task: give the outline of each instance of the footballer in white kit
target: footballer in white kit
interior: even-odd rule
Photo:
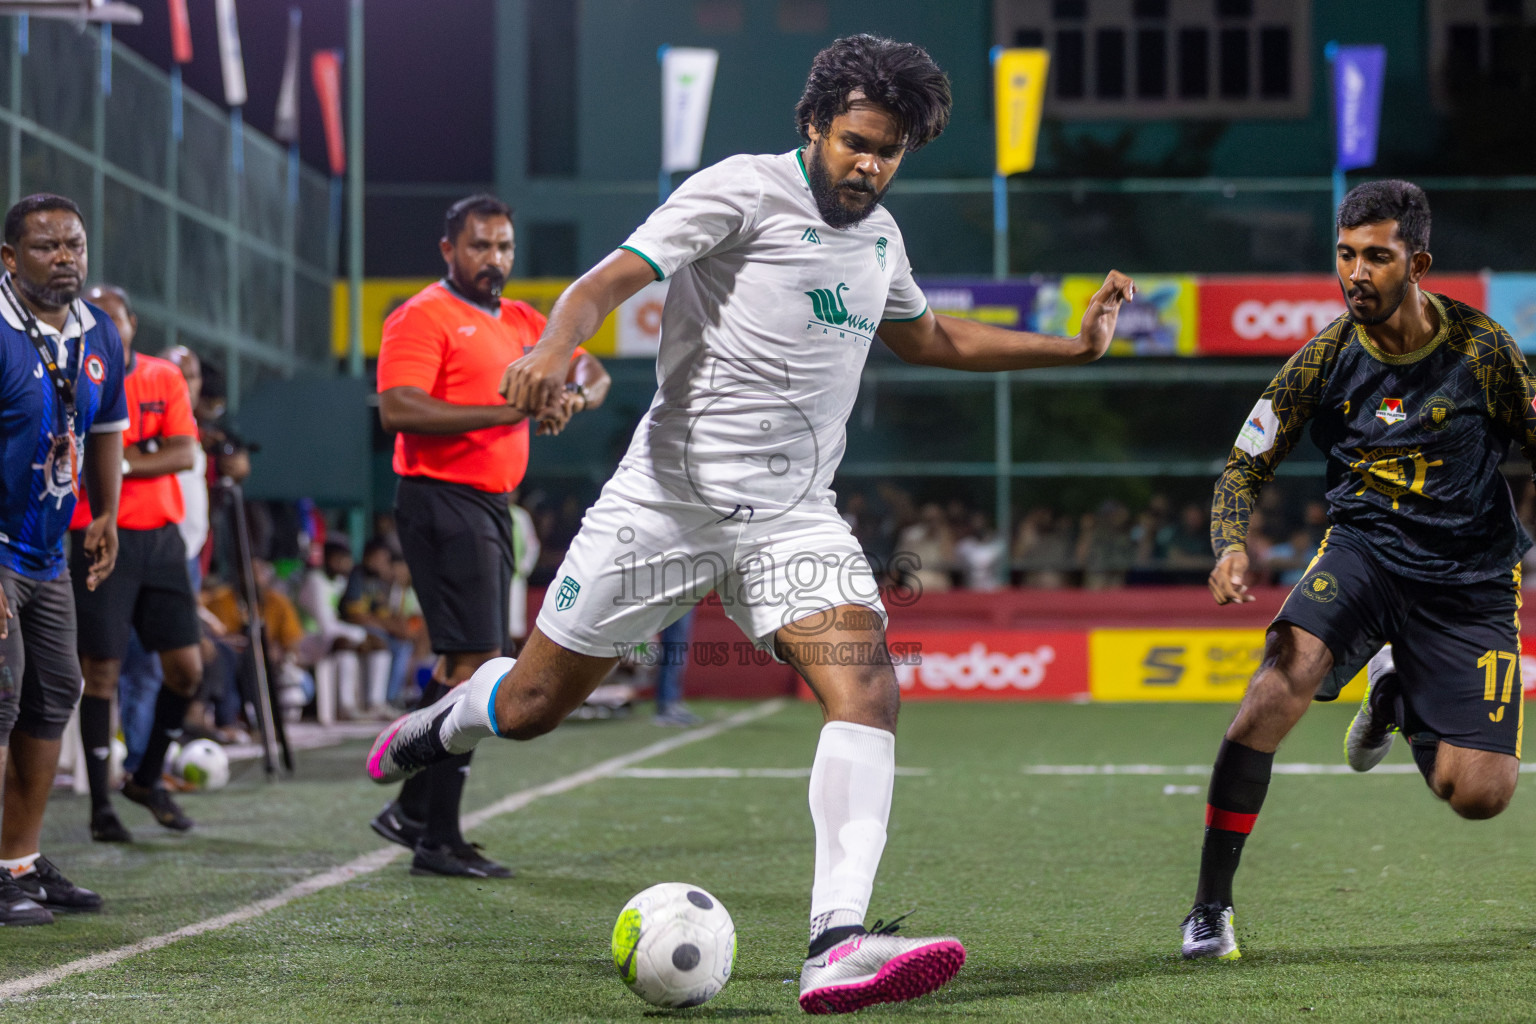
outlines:
[[[748,639],[794,667],[817,696],[825,715],[808,789],[816,836],[809,950],[802,969],[800,1004],[809,1013],[833,1013],[920,996],[947,982],[966,957],[958,939],[898,936],[895,924],[864,924],[886,833],[895,773],[894,741],[899,692],[884,638],[886,617],[869,564],[835,507],[831,488],[869,347],[879,341],[910,363],[990,372],[1089,362],[1108,349],[1120,305],[1135,293],[1129,278],[1111,271],[1073,338],[1038,335],[934,315],[917,287],[897,223],[880,203],[905,155],[936,139],[949,121],[949,81],[921,47],[863,35],[840,39],[817,55],[796,112],[804,147],[781,155],[731,157],[692,176],[612,254],[563,293],[535,350],[508,368],[501,388],[509,403],[533,415],[557,402],[570,355],[620,303],[653,280],[671,280],[662,320],[657,393],[617,471],[582,522],[519,659],[494,659],[438,703],[397,720],[379,735],[366,765],[375,782],[394,782],[492,736],[528,740],[553,729],[603,680],[624,650],[653,636],[713,590]]]

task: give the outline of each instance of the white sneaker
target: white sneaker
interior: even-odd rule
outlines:
[[[377,737],[366,762],[368,777],[381,785],[403,780],[450,755],[440,739],[441,724],[456,704],[469,692],[467,686],[459,685],[432,705],[397,718]]]
[[[1391,645],[1387,644],[1367,664],[1367,691],[1346,733],[1344,748],[1346,763],[1357,772],[1369,771],[1382,761],[1391,749],[1397,728],[1393,718],[1392,702],[1396,692],[1396,672]]]
[[[801,976],[800,1007],[809,1014],[849,1013],[878,1003],[907,1001],[935,990],[952,978],[965,962],[965,949],[954,937],[908,938],[878,931],[853,935],[815,957],[805,960]]]
[[[1184,959],[1208,959],[1235,960],[1241,957],[1233,929],[1234,913],[1232,906],[1223,906],[1217,903],[1196,904],[1181,924],[1182,938],[1182,955]]]

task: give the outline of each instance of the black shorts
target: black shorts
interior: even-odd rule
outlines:
[[[68,574],[51,581],[39,581],[0,567],[0,583],[12,616],[6,639],[0,640],[0,747],[7,746],[13,729],[44,741],[61,737],[82,692],[81,672],[76,649],[76,615]]]
[[[1391,643],[1406,710],[1405,733],[1431,732],[1452,745],[1520,756],[1523,710],[1518,615],[1520,600],[1518,569],[1501,578],[1465,584],[1434,583],[1410,579],[1384,569],[1357,540],[1337,537],[1329,540],[1290,595],[1274,622],[1288,622],[1321,639],[1332,652],[1336,668],[1319,692],[1319,699],[1332,699],[1384,643]]]
[[[396,521],[403,553],[409,567],[434,653],[502,652],[508,635],[513,564],[512,522],[506,495],[489,493],[464,485],[417,477],[402,477],[397,490]]]
[[[86,588],[90,560],[84,549],[83,531],[72,532],[70,567],[79,622],[79,654],[88,658],[122,660],[127,649],[130,631],[136,631],[145,651],[162,652],[197,645],[202,637],[197,607],[188,575],[186,548],[177,526],[169,524],[153,530],[118,529],[119,551],[114,571],[92,591]]]

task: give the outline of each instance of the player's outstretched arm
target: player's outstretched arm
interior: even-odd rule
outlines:
[[[881,324],[878,333],[887,346],[908,363],[974,371],[1000,371],[1088,363],[1100,358],[1107,350],[1114,335],[1120,305],[1134,297],[1135,285],[1130,277],[1113,270],[1090,301],[1078,335],[1066,337],[1011,330],[962,319],[928,313],[913,321],[888,321]]]
[[[655,270],[643,258],[623,249],[615,251],[567,288],[554,305],[543,334],[532,351],[506,368],[499,390],[509,405],[539,419],[554,413],[559,405],[575,348],[592,337],[607,316],[647,284],[657,279]]]

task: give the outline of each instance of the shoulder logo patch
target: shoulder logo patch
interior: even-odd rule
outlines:
[[[815,227],[809,227],[802,233],[801,240],[818,245],[822,244]]]
[[[99,385],[105,380],[105,362],[97,355],[93,353],[86,357],[84,367],[86,374],[91,381]]]
[[[1270,399],[1261,399],[1256,404],[1243,425],[1233,446],[1254,457],[1259,457],[1274,447],[1279,424]]]
[[[876,256],[879,267],[883,270],[886,268],[888,242],[887,238],[882,236],[876,241],[875,246]]]
[[[557,597],[557,610],[562,611],[569,609],[575,603],[580,591],[580,584],[571,577],[566,575],[560,584]]]
[[[1394,398],[1384,398],[1376,414],[1376,418],[1389,425],[1393,425],[1403,421],[1406,417],[1402,401]]]

